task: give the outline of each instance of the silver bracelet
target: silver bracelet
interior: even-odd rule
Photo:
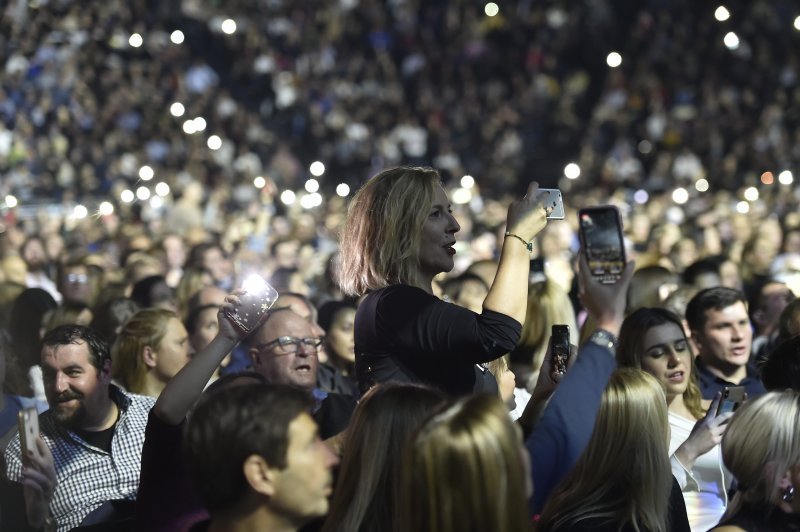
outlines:
[[[617,337],[608,331],[597,327],[588,339],[588,341],[609,350],[613,353],[615,353],[618,341]]]

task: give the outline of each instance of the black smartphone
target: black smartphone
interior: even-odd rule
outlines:
[[[567,366],[570,355],[570,333],[568,325],[554,324],[551,329],[551,349],[550,354],[551,376],[557,383],[567,370]]]
[[[626,263],[625,251],[620,213],[615,206],[608,205],[579,209],[579,234],[582,252],[586,254],[587,261],[591,274],[604,284],[612,284],[618,282]]]
[[[551,208],[551,212],[547,216],[548,219],[565,219],[565,212],[563,203],[562,192],[558,189],[549,189],[543,188],[538,190],[548,195],[542,198],[542,206]]]
[[[27,463],[28,452],[38,456],[39,453],[36,441],[39,435],[39,430],[38,413],[35,407],[26,407],[18,412],[18,427],[22,452],[23,463]]]
[[[725,387],[723,390],[721,399],[718,406],[716,414],[717,416],[728,412],[735,412],[745,399],[745,388],[741,386],[734,387]]]
[[[245,293],[238,296],[241,303],[231,311],[226,311],[226,316],[238,326],[243,332],[248,333],[255,329],[278,298],[278,293],[268,282],[258,275],[253,274],[246,278],[241,287]]]
[[[529,283],[532,284],[544,282],[546,281],[546,277],[544,271],[544,259],[540,257],[541,258],[535,258],[530,260],[530,266]]]

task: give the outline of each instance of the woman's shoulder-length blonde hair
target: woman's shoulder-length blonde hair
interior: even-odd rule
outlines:
[[[417,284],[418,254],[421,228],[429,213],[435,193],[435,187],[441,183],[440,175],[435,169],[403,166],[386,170],[374,176],[363,185],[350,202],[347,216],[340,238],[340,258],[339,283],[343,292],[352,296],[360,296],[367,292],[398,283]]]
[[[672,478],[668,454],[668,414],[663,388],[655,378],[644,371],[632,368],[620,368],[613,373],[603,394],[594,429],[587,447],[572,470],[556,488],[542,511],[539,529],[545,531],[569,530],[578,523],[587,519],[605,520],[621,527],[629,524],[633,529],[660,532],[668,530],[668,507]]]
[[[722,439],[721,448],[724,463],[737,480],[739,487],[721,520],[735,516],[745,502],[761,507],[776,508],[780,502],[782,494],[778,484],[790,468],[800,465],[800,392],[791,390],[780,392],[774,391],[744,403],[737,411],[731,420]]]
[[[169,319],[178,318],[176,313],[170,310],[158,308],[146,308],[138,311],[124,324],[111,348],[112,368],[112,377],[124,387],[128,392],[139,393],[143,391],[148,368],[142,359],[142,352],[146,345],[156,349],[165,336]]]
[[[475,395],[457,401],[431,417],[422,426],[406,447],[400,481],[397,521],[399,531],[446,532],[501,530],[507,532],[529,531],[532,527],[528,513],[525,489],[525,475],[530,474],[522,461],[521,433],[513,424],[506,408],[497,397],[488,395]]]

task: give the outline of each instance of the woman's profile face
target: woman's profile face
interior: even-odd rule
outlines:
[[[668,322],[651,328],[644,335],[641,347],[641,365],[643,370],[652,375],[661,383],[668,398],[683,394],[687,388],[691,374],[691,351],[687,340],[680,327],[673,323]]]
[[[431,279],[439,273],[451,271],[454,266],[455,244],[455,234],[460,230],[460,226],[453,216],[451,206],[444,190],[441,186],[436,186],[433,202],[427,217],[422,227],[418,254],[420,273],[423,279]]]
[[[160,378],[168,380],[175,376],[180,369],[189,362],[189,343],[188,334],[182,322],[177,318],[174,317],[169,319],[164,337],[163,337],[156,350],[157,354],[156,365],[155,369],[158,373]]]
[[[356,313],[355,309],[345,308],[337,312],[326,336],[327,340],[329,354],[333,354],[339,358],[347,361],[353,363],[355,362],[354,339],[354,318]]]

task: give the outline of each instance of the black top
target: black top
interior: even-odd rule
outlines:
[[[747,365],[747,376],[738,384],[729,382],[711,373],[708,368],[704,363],[701,357],[697,356],[695,361],[701,394],[704,399],[714,399],[715,395],[726,387],[741,386],[745,387],[748,399],[752,399],[767,393],[760,379],[757,370],[750,364]]]
[[[393,285],[368,294],[359,306],[355,319],[356,377],[362,394],[374,384],[386,381],[424,383],[437,387],[451,395],[462,395],[477,392],[498,393],[496,381],[490,373],[478,365],[498,358],[514,349],[521,333],[521,324],[509,316],[488,310],[478,314],[454,304],[445,302],[419,288],[406,285]]]
[[[758,507],[745,503],[739,511],[735,515],[730,518],[720,522],[718,526],[736,526],[748,532],[793,532],[800,531],[800,515],[792,514],[787,514],[777,508]]]

